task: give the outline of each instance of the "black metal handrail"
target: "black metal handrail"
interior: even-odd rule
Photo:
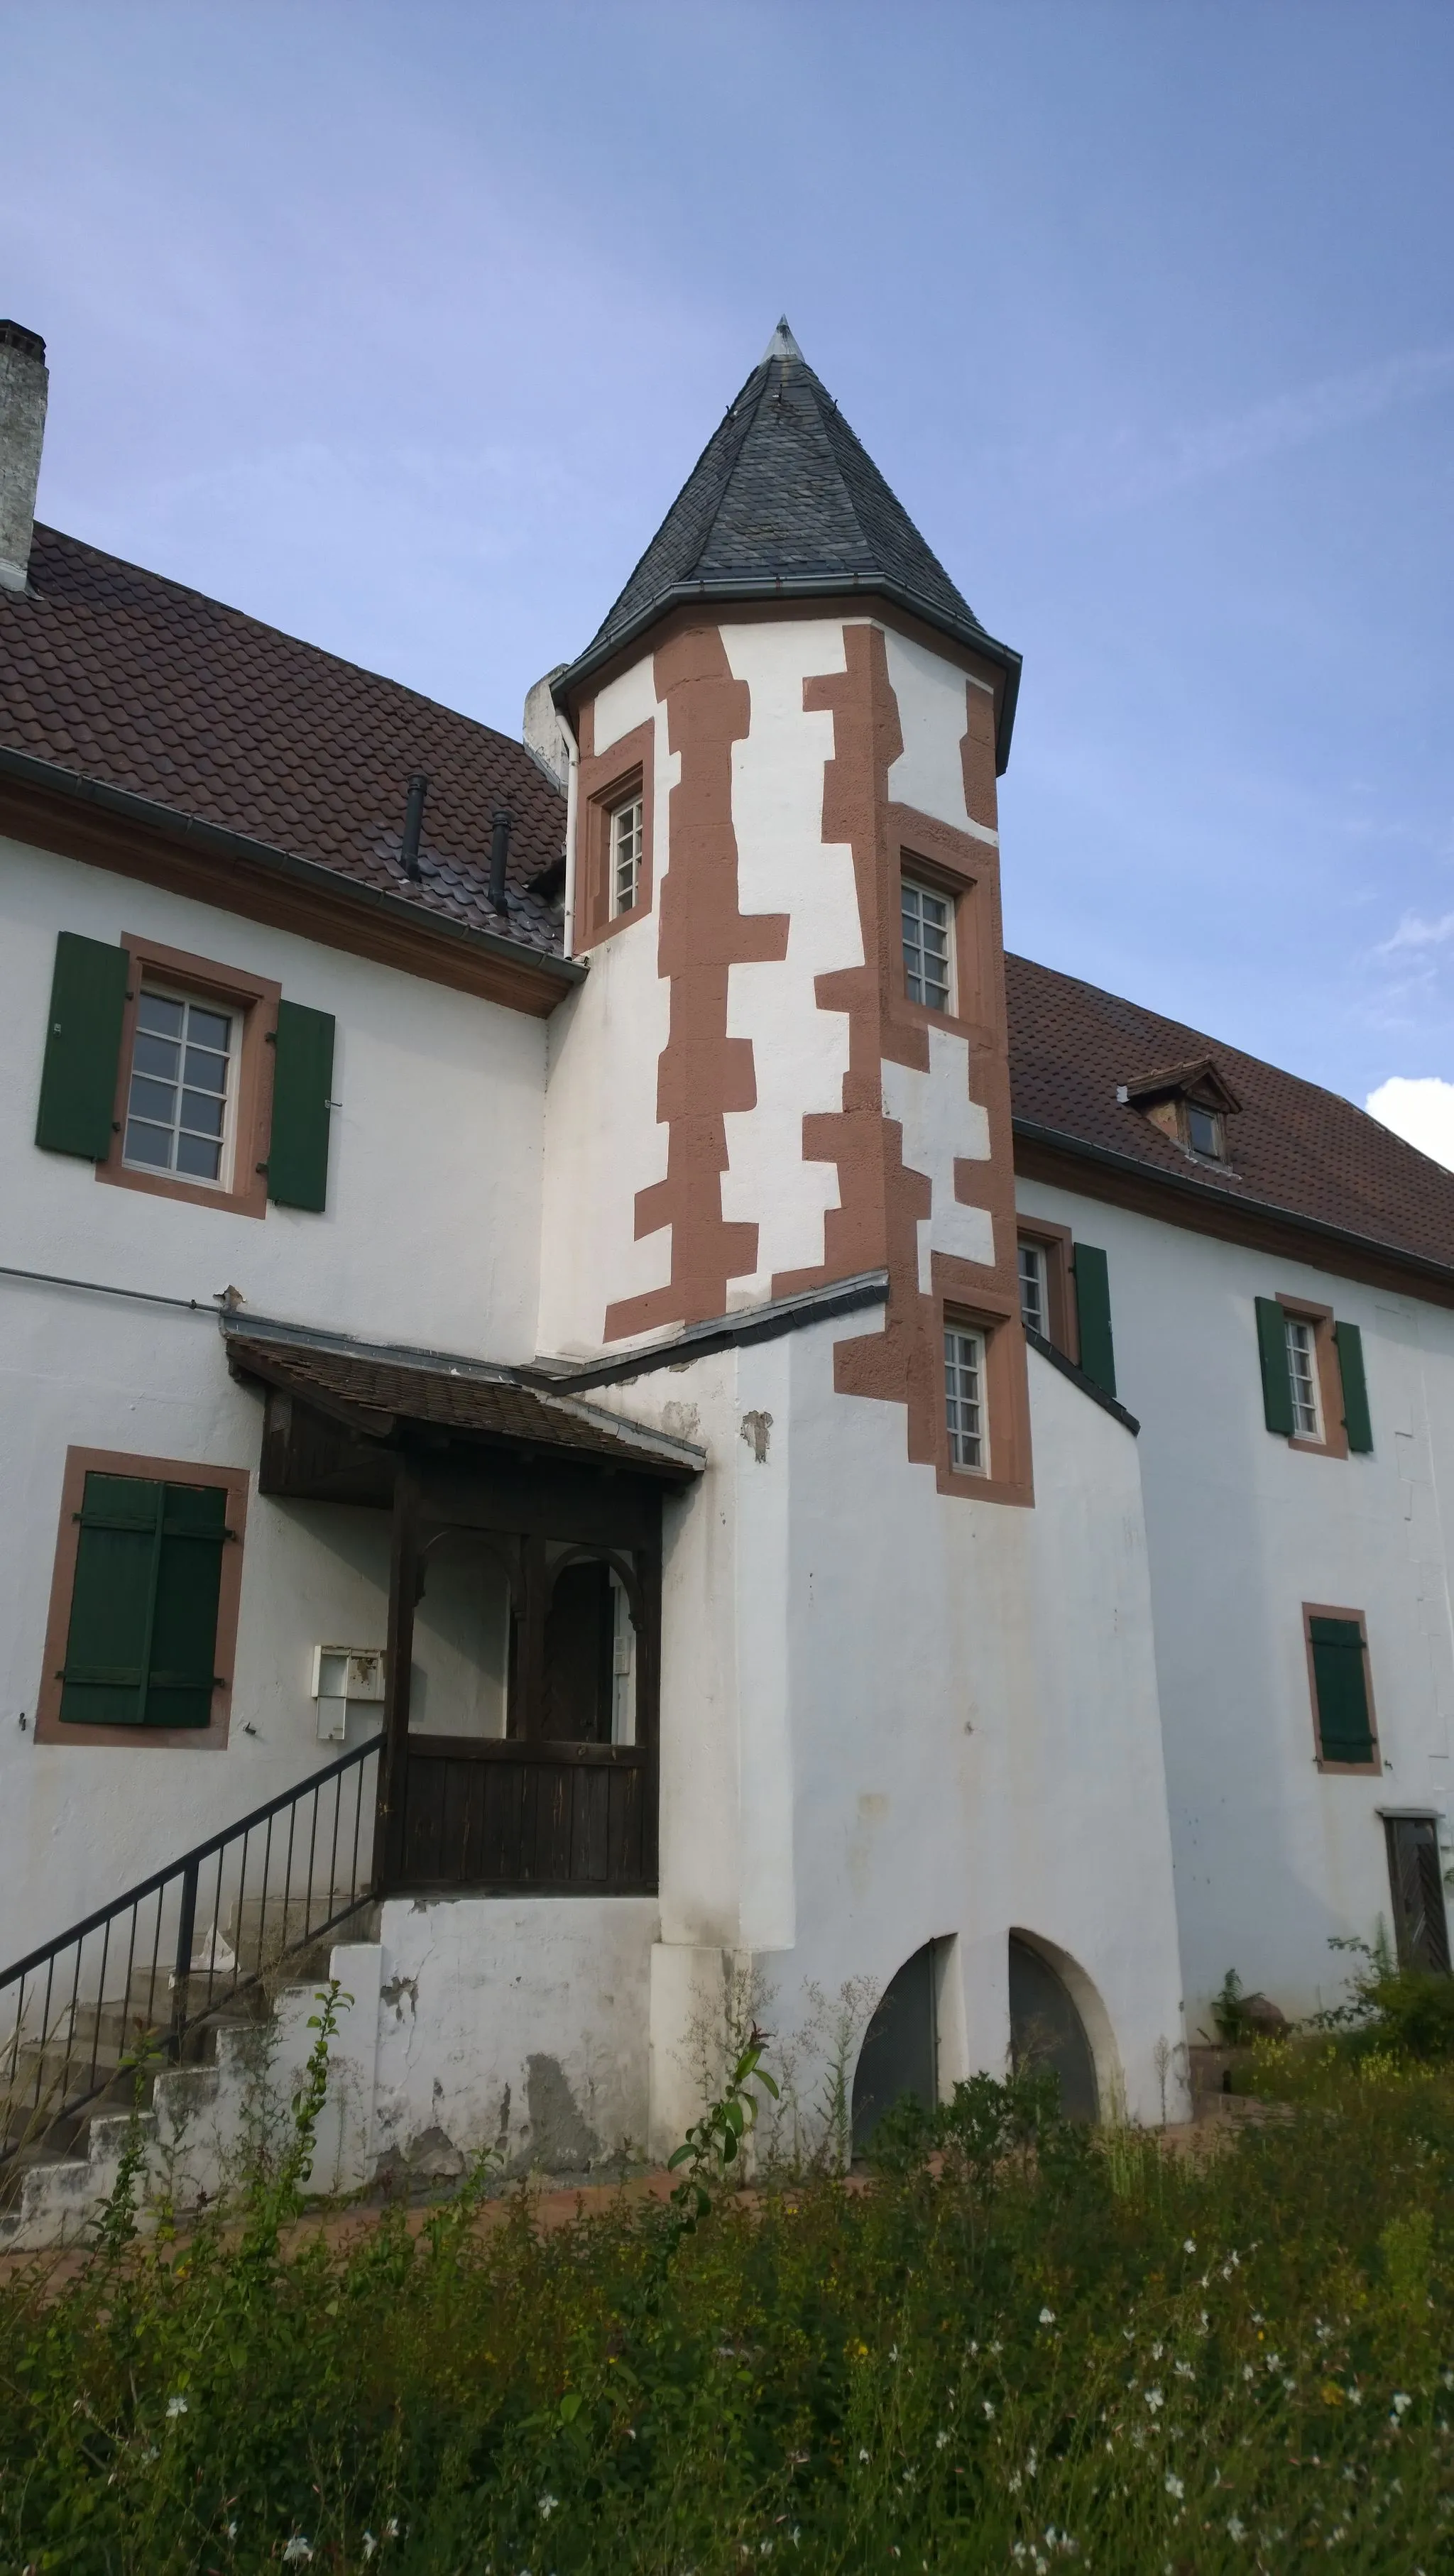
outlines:
[[[63,2129],[129,2071],[157,2055],[178,2059],[188,2032],[264,1981],[276,1965],[362,1910],[372,1896],[373,1795],[364,1772],[380,1751],[377,1736],[343,1754],[0,1972],[0,2170],[26,2146],[70,2143]]]

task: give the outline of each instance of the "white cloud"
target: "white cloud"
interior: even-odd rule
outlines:
[[[1454,1171],[1454,1083],[1434,1076],[1414,1078],[1391,1076],[1366,1098],[1367,1112],[1430,1157]]]
[[[1405,914],[1394,933],[1380,945],[1377,953],[1385,955],[1404,949],[1418,949],[1441,944],[1454,937],[1454,912],[1449,912],[1431,923],[1412,913]]]

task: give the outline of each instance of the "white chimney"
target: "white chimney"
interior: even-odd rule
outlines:
[[[13,321],[0,319],[0,587],[23,593],[27,584],[47,401],[48,379],[43,338]]]
[[[562,662],[532,686],[525,699],[522,735],[525,746],[561,789],[566,787],[570,758],[551,692],[553,683],[568,666]]]

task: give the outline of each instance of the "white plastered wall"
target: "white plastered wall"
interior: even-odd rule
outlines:
[[[1454,1317],[1443,1310],[1037,1183],[1020,1184],[1019,1204],[1107,1250],[1119,1394],[1140,1421],[1159,1674],[1190,2031],[1211,2027],[1208,1999],[1229,1966],[1295,2016],[1336,2000],[1347,1972],[1329,1937],[1369,1936],[1390,1903],[1381,1807],[1424,1806],[1448,1817],[1454,1687],[1448,1565],[1450,1486],[1454,1473]],[[1373,1455],[1339,1460],[1295,1451],[1265,1428],[1253,1299],[1282,1292],[1324,1304],[1361,1329],[1375,1444]],[[1304,1601],[1365,1611],[1384,1773],[1376,1778],[1318,1771],[1302,1621]]]
[[[229,1377],[211,1295],[231,1284],[253,1311],[360,1335],[515,1359],[534,1351],[545,1043],[541,1022],[64,858],[0,844],[0,1143],[6,1182],[8,1265],[199,1302],[198,1312],[1,1277],[0,1440],[0,1965],[328,1760],[310,1693],[313,1644],[384,1644],[388,1558],[386,1515],[342,1507],[283,1504],[250,1493],[229,1743],[225,1751],[35,1743],[33,1733],[66,1451],[73,1446],[257,1471],[262,1400]],[[327,1207],[320,1215],[271,1207],[262,1221],[99,1182],[88,1162],[37,1150],[33,1138],[56,934],[63,927],[111,944],[127,931],[280,981],[286,995],[336,1014],[335,1099]],[[374,1717],[350,1720],[351,1735],[372,1731]]]
[[[832,713],[803,709],[804,679],[844,672],[846,661],[841,621],[808,620],[723,626],[722,639],[733,675],[750,689],[750,731],[733,746],[733,819],[738,851],[738,903],[743,914],[790,913],[787,953],[781,961],[736,964],[729,971],[728,1035],[753,1042],[757,1101],[752,1111],[729,1113],[725,1121],[729,1164],[721,1185],[724,1218],[758,1224],[758,1272],[732,1284],[728,1301],[737,1307],[769,1297],[774,1274],[818,1267],[824,1260],[824,1215],[840,1203],[837,1165],[803,1159],[803,1118],[840,1111],[849,1057],[848,1017],[818,1008],[814,980],[864,963],[851,847],[823,839],[824,767],[835,751]]]
[[[653,1956],[653,2144],[664,2149],[693,2114],[701,2023],[720,2005],[725,1972],[751,1978],[802,2101],[816,2093],[836,1999],[853,1979],[880,1989],[925,1940],[945,1942],[940,2059],[945,2082],[979,2066],[1002,2071],[1008,2042],[1007,1933],[1018,1927],[1069,1954],[1101,1997],[1110,2038],[1099,2053],[1103,2098],[1149,2120],[1162,2114],[1156,2043],[1182,2039],[1180,1984],[1137,1447],[1128,1431],[1034,1354],[1030,1372],[1038,1505],[1031,1511],[940,1496],[931,1472],[905,1462],[900,1409],[833,1393],[831,1323],[617,1388],[621,1409],[683,1427],[686,1407],[713,1461],[699,1488],[668,1510],[663,1642],[661,1946]]]
[[[668,1130],[657,1118],[658,1062],[669,1038],[669,985],[657,972],[660,889],[670,863],[670,794],[679,777],[681,756],[668,748],[666,708],[656,699],[652,658],[649,654],[602,690],[594,703],[596,754],[645,722],[654,726],[652,909],[590,950],[588,979],[550,1020],[538,1347],[543,1353],[577,1357],[600,1349],[607,1307],[666,1285],[671,1275],[671,1229],[636,1238],[636,1194],[666,1178]]]

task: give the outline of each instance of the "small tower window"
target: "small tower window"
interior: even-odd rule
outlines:
[[[986,1474],[989,1469],[989,1451],[985,1412],[985,1342],[982,1332],[960,1325],[948,1325],[944,1334],[946,1415],[951,1465],[956,1471]]]
[[[952,898],[905,876],[901,888],[902,944],[906,990],[909,1000],[947,1013],[952,1007],[952,929],[954,906]]]
[[[637,795],[615,807],[610,814],[610,871],[611,913],[614,918],[634,909],[639,897],[643,843],[643,798]]]

